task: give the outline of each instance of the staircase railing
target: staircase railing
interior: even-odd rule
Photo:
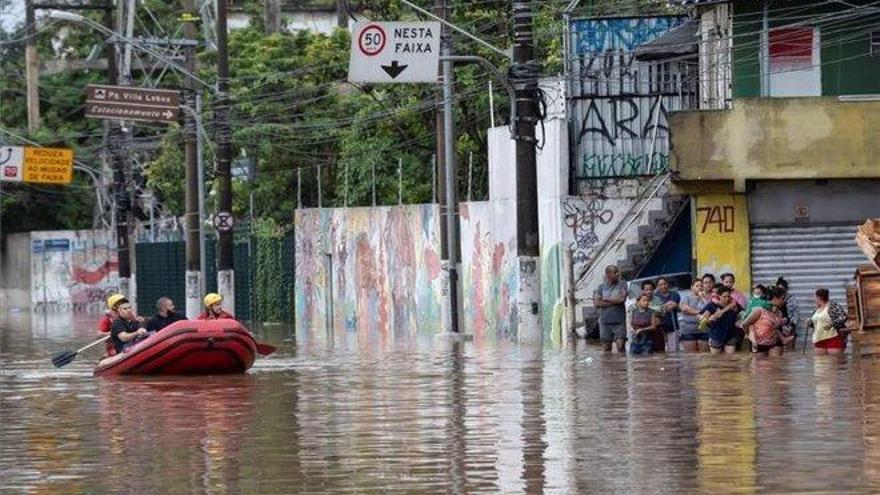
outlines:
[[[657,197],[658,193],[670,180],[671,176],[670,172],[664,172],[655,176],[627,212],[623,219],[601,245],[592,258],[581,271],[577,278],[576,285],[580,289],[593,273],[603,259],[610,253],[616,250],[616,244],[620,238],[635,221],[639,219],[646,209],[651,200]]]

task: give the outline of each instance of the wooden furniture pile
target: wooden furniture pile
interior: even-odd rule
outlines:
[[[848,317],[847,326],[858,333],[873,330],[880,330],[880,219],[870,219],[858,228],[855,241],[873,264],[859,266],[855,274],[855,286],[847,290]]]
[[[880,219],[869,219],[863,225],[859,226],[856,236],[856,241],[861,250],[863,251],[876,268],[880,269]]]

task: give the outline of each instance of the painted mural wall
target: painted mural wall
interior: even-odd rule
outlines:
[[[516,336],[516,298],[518,287],[516,256],[516,217],[515,204],[511,201],[467,202],[461,206],[462,299],[464,332],[480,337],[495,335]]]
[[[436,205],[405,205],[401,206],[366,208],[313,209],[297,210],[295,215],[296,257],[295,309],[297,328],[305,333],[318,334],[313,330],[326,330],[330,335],[357,332],[359,336],[392,339],[396,336],[438,332],[440,318],[440,234]]]
[[[106,298],[118,287],[117,256],[111,231],[82,230],[78,231],[50,231],[30,233],[30,256],[31,304],[34,309],[51,311],[98,312],[103,310]]]
[[[691,66],[681,61],[670,62],[640,61],[635,58],[636,48],[661,36],[678,26],[685,20],[680,16],[576,19],[571,22],[572,50],[572,136],[574,153],[572,168],[577,183],[598,178],[653,175],[668,168],[668,127],[667,116],[669,112],[696,106],[696,85],[689,73]]]

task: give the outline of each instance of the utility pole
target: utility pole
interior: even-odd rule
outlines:
[[[337,27],[344,29],[348,29],[348,14],[346,4],[346,0],[336,0]]]
[[[281,12],[280,5],[280,0],[264,0],[264,21],[266,34],[273,34],[280,31],[280,16]]]
[[[136,300],[132,283],[130,239],[129,230],[131,211],[131,196],[127,182],[127,175],[128,163],[122,150],[123,146],[121,142],[125,139],[126,132],[119,121],[113,121],[110,126],[108,139],[113,172],[113,188],[116,207],[115,214],[119,287],[120,292],[132,301]],[[111,84],[130,85],[130,79],[128,71],[130,65],[124,63],[125,57],[120,57],[118,42],[112,44],[114,48],[113,59],[114,63],[107,66],[116,69],[110,76]],[[115,31],[124,33],[126,37],[131,38],[131,32],[127,29],[126,12],[133,7],[131,0],[124,2],[119,2],[115,24]],[[105,21],[113,16],[105,14]]]
[[[446,332],[459,333],[458,303],[458,253],[459,249],[458,234],[458,205],[453,97],[453,61],[444,59],[441,63],[442,75],[442,111],[438,112],[437,129],[442,129],[442,133],[438,132],[438,157],[442,157],[442,166],[438,167],[440,180],[440,211],[445,217],[441,222],[441,261],[443,265],[443,273],[448,278],[440,283],[446,290],[444,304],[448,304],[448,310],[443,313],[443,327]],[[446,57],[453,55],[451,34],[446,25],[441,26],[441,56]],[[448,20],[450,10],[448,0],[435,0],[435,7],[438,17]]]
[[[537,119],[537,106],[536,97],[539,72],[534,56],[533,11],[529,0],[513,0],[514,40],[513,55],[514,61],[512,82],[515,90],[517,117],[515,124],[516,154],[517,220],[517,248],[519,281],[518,298],[518,337],[521,342],[540,342],[543,336],[540,313],[541,303],[540,295],[539,252],[535,123]]]
[[[229,99],[228,90],[229,68],[228,61],[227,0],[217,0],[217,48],[218,52],[217,71],[218,75],[217,92],[214,107],[216,124],[217,162],[216,174],[217,178],[218,197],[217,214],[226,214],[232,219],[231,163],[231,132],[229,118]],[[218,261],[218,291],[224,299],[226,308],[234,313],[235,305],[233,259],[233,233],[231,228],[218,229],[217,257]]]
[[[40,123],[39,86],[39,76],[38,57],[36,45],[36,28],[35,9],[32,0],[25,0],[26,18],[26,47],[25,54],[26,76],[26,86],[28,129],[29,133],[33,134],[39,129]]]
[[[195,94],[196,83],[190,76],[184,79],[185,95],[185,105],[191,110],[185,112],[184,136],[185,142],[185,196],[186,260],[185,277],[186,317],[192,319],[196,318],[200,312],[201,304],[202,286],[200,236],[203,226],[200,221],[199,200],[198,151],[197,147],[198,135]],[[196,17],[194,0],[182,0],[182,8],[185,21],[183,23],[183,34],[186,39],[196,39],[196,28],[193,21]],[[196,70],[195,46],[187,45],[184,49],[185,60],[184,65],[187,72],[194,74]]]

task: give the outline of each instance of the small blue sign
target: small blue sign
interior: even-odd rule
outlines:
[[[70,239],[51,239],[47,240],[32,240],[32,253],[53,252],[65,252],[70,250]]]
[[[51,239],[44,241],[44,249],[47,251],[70,251],[70,239]]]

